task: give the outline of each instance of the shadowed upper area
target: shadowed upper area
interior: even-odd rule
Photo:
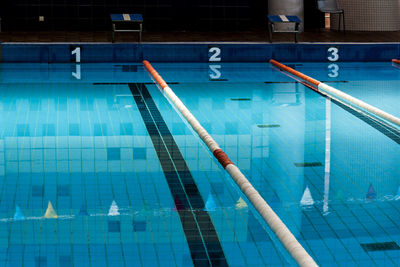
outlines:
[[[198,31],[159,31],[143,32],[142,42],[268,42],[268,32],[265,30],[238,31],[229,32],[225,31],[204,32]],[[30,32],[19,31],[15,32],[0,32],[0,42],[111,42],[111,31],[96,31],[88,32],[66,31],[38,31]],[[346,34],[338,31],[321,29],[320,31],[306,31],[299,34],[299,42],[398,42],[400,39],[400,31],[392,32],[355,32],[347,31]],[[138,42],[138,33],[116,33],[116,43],[121,42]],[[282,42],[293,42],[293,34],[280,33],[273,36],[273,43]]]

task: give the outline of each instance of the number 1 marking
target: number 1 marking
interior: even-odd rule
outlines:
[[[81,52],[80,47],[78,47],[74,49],[71,53],[71,54],[76,56],[76,63],[80,63],[81,61]]]
[[[82,79],[81,78],[81,67],[80,65],[76,65],[76,72],[72,72],[72,76],[76,78],[78,80]]]

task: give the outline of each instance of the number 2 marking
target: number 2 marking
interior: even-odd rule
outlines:
[[[220,73],[221,65],[209,65],[210,73],[209,72],[209,77],[211,80],[215,79],[219,79],[221,76],[221,71]]]
[[[328,60],[333,62],[338,60],[339,58],[339,52],[338,48],[334,47],[330,47],[327,51],[329,51],[327,52],[331,54],[327,57]]]
[[[210,56],[209,61],[210,62],[217,62],[221,61],[221,55],[220,57],[221,51],[221,49],[217,47],[211,47],[208,52],[210,53],[214,53]]]

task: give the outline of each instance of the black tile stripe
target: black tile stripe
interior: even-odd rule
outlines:
[[[303,64],[287,64],[287,66],[293,69],[297,68],[295,67],[303,66]]]
[[[215,79],[211,78],[208,80],[213,81],[228,81],[228,79],[223,78],[219,79]]]
[[[366,123],[377,130],[391,139],[398,144],[400,144],[400,131],[394,128],[388,126],[378,120],[373,118],[372,116],[368,116],[351,108],[348,106],[334,99],[330,99],[335,104]]]
[[[231,101],[251,101],[251,98],[231,98]]]
[[[373,251],[377,251],[394,250],[400,250],[400,248],[396,242],[379,242],[377,243],[366,243],[360,244],[363,249],[367,252]]]
[[[290,84],[301,83],[298,81],[266,81],[263,83],[268,84]],[[346,81],[344,80],[342,81],[322,81],[320,82],[327,83],[347,83],[350,81]]]
[[[400,144],[400,130],[394,128],[389,126],[385,123],[374,117],[366,114],[366,113],[356,110],[347,105],[328,96],[318,91],[318,88],[310,84],[305,82],[301,82],[303,85],[307,87],[312,89],[312,90],[325,98],[327,98],[331,99],[331,102],[335,104],[369,125],[388,137],[392,140],[398,144]]]
[[[194,266],[228,266],[227,262],[218,237],[215,228],[207,211],[204,210],[205,205],[187,165],[167,126],[146,87],[144,83],[137,83],[135,84],[129,84],[130,89],[152,141],[164,173],[171,192],[175,201],[175,205],[181,221],[191,254],[192,259]]]
[[[297,167],[314,167],[323,166],[322,163],[318,162],[304,162],[300,163],[295,163],[293,164]]]
[[[256,126],[259,128],[278,128],[281,126],[278,124],[260,124]]]

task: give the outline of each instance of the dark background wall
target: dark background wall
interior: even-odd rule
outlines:
[[[316,29],[320,28],[324,28],[325,24],[324,17],[324,13],[320,12],[317,8],[317,0],[304,0],[304,26],[306,30]]]
[[[210,31],[227,30],[266,29],[266,16],[268,12],[268,0],[140,0],[0,0],[0,14],[2,18],[2,27],[4,31],[19,30],[77,30],[81,31],[92,30],[110,30],[109,13],[142,13],[145,21],[144,27],[146,31],[171,30],[193,30]],[[39,16],[44,16],[44,22],[39,22]]]

